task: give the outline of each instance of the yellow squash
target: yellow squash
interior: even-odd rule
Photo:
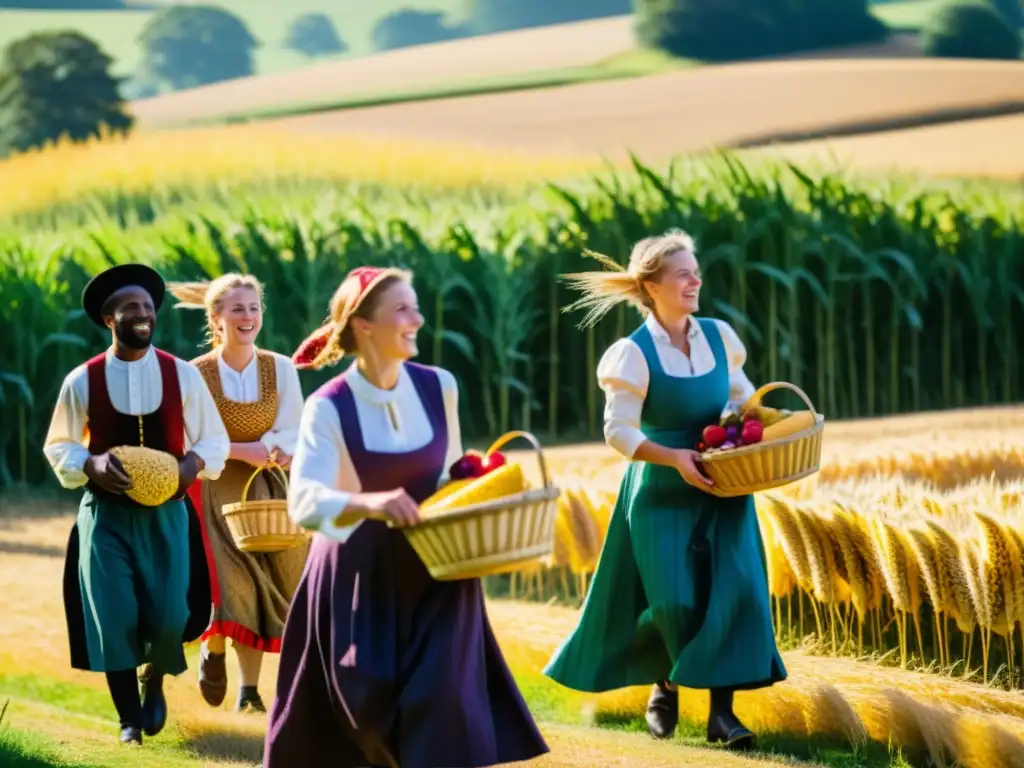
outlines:
[[[457,480],[451,481],[439,489],[431,496],[423,502],[420,506],[421,511],[428,512],[437,507],[441,501],[449,496],[453,493],[468,485],[473,481],[471,478]]]
[[[766,426],[763,431],[762,442],[767,442],[784,438],[811,427],[815,424],[814,414],[810,411],[805,410],[796,412],[774,423],[770,426]]]
[[[109,452],[118,459],[131,480],[133,487],[125,493],[131,499],[142,505],[154,507],[164,504],[176,493],[179,483],[179,469],[178,460],[171,454],[146,447],[130,446],[117,446]]]

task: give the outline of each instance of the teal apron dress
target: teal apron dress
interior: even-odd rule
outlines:
[[[642,462],[631,462],[621,483],[602,553],[575,631],[556,652],[543,673],[560,684],[579,691],[596,692],[667,681],[692,689],[730,688],[736,690],[763,688],[785,679],[787,674],[775,643],[768,588],[766,559],[753,497],[718,498],[687,484],[676,469]],[[673,448],[695,448],[706,425],[717,423],[730,395],[728,362],[719,329],[712,320],[699,319],[714,356],[715,367],[703,376],[671,377],[662,368],[649,330],[643,325],[629,337],[641,348],[650,371],[649,386],[642,412],[640,429],[651,441]]]

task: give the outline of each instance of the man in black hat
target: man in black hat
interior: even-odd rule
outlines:
[[[98,325],[112,332],[112,347],[72,371],[63,382],[43,451],[64,488],[86,488],[69,541],[64,578],[64,599],[73,668],[105,673],[121,726],[121,742],[142,744],[142,731],[153,737],[162,729],[168,715],[162,685],[164,674],[178,675],[187,668],[182,644],[198,637],[207,627],[211,613],[208,564],[200,524],[184,493],[198,477],[217,479],[225,464],[231,446],[218,410],[198,369],[151,345],[165,291],[163,279],[153,270],[140,264],[117,265],[92,279],[81,297],[86,314]],[[111,448],[140,445],[170,453],[179,460],[179,492],[169,501],[158,507],[141,506],[126,495],[132,483]],[[136,669],[145,664],[139,680]]]

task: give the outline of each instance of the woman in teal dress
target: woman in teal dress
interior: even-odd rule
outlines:
[[[733,712],[733,692],[766,687],[785,679],[786,672],[774,639],[764,548],[752,496],[720,498],[706,492],[712,481],[702,473],[695,448],[705,426],[718,422],[724,410],[746,400],[754,390],[742,370],[746,350],[728,323],[696,317],[702,281],[690,236],[676,230],[635,244],[627,270],[593,253],[610,270],[566,276],[584,295],[574,306],[590,310],[582,323],[589,326],[622,300],[633,304],[647,319],[634,333],[611,346],[601,359],[597,378],[606,395],[605,432],[607,443],[630,460],[612,516],[600,560],[575,631],[557,651],[544,673],[564,686],[580,691],[597,692],[644,684],[653,686],[647,709],[648,730],[657,738],[670,738],[678,722],[678,686],[711,691],[707,739],[735,749],[753,748],[756,739]]]

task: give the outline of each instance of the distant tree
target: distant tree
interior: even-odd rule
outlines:
[[[1024,4],[1019,0],[989,0],[1002,14],[1011,28],[1015,30],[1020,30],[1024,25]]]
[[[157,13],[147,22],[138,39],[143,52],[142,66],[157,81],[175,90],[253,75],[253,56],[258,43],[242,19],[219,7],[207,5],[173,5]]]
[[[633,0],[463,0],[468,20],[467,27],[475,34],[484,34],[627,14],[633,13]]]
[[[1019,32],[1011,28],[1002,14],[990,3],[985,0],[955,0],[939,8],[922,29],[921,34],[924,51],[928,56],[955,58],[1002,59],[1020,59],[1022,44]]]
[[[285,41],[285,47],[311,57],[345,53],[349,48],[339,36],[331,18],[326,13],[308,13],[298,17],[291,23]]]
[[[381,51],[410,46],[439,42],[463,37],[463,32],[460,28],[448,25],[443,14],[439,12],[402,9],[380,19],[374,26],[371,33],[371,40],[375,50]]]
[[[118,90],[119,80],[108,72],[112,60],[94,41],[76,32],[37,33],[10,43],[6,48],[0,61],[0,154],[22,151],[54,141],[63,136],[78,141],[99,135],[104,124],[113,133],[125,133],[131,129],[134,120],[126,112]]]
[[[748,0],[636,0],[635,29],[638,41],[645,47],[658,48],[679,56],[711,61],[726,61],[778,55],[798,51],[849,44],[882,38],[887,34],[886,27],[869,13],[866,0],[758,0],[755,12]]]

